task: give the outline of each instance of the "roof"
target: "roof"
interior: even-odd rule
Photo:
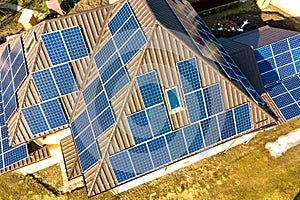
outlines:
[[[272,43],[298,34],[298,32],[294,31],[281,29],[272,27],[271,27],[267,25],[257,29],[241,34],[231,37],[232,40],[251,46],[255,49]]]
[[[241,89],[232,81],[217,69],[215,64],[208,58],[204,58],[191,35],[197,31],[195,27],[189,27],[184,17],[178,18],[182,15],[178,6],[187,6],[194,16],[198,16],[187,1],[179,2],[160,0],[155,1],[137,0],[123,0],[107,6],[43,22],[22,34],[23,43],[25,47],[32,42],[33,35],[37,39],[33,44],[31,50],[27,52],[26,57],[28,71],[31,73],[52,67],[46,48],[40,37],[43,33],[48,33],[79,25],[90,56],[69,63],[78,86],[78,91],[58,98],[68,122],[66,125],[57,128],[37,135],[32,135],[24,117],[21,113],[21,109],[43,102],[30,74],[17,92],[18,102],[20,106],[8,122],[10,145],[16,145],[21,144],[71,126],[73,137],[67,137],[61,141],[67,173],[69,179],[79,176],[78,163],[80,156],[76,155],[81,150],[73,142],[80,137],[75,136],[76,130],[73,122],[87,110],[83,92],[99,75],[98,69],[94,59],[95,55],[104,47],[111,37],[107,24],[127,1],[147,41],[124,67],[129,77],[129,82],[109,100],[109,106],[116,122],[103,132],[91,145],[98,147],[97,151],[101,156],[95,155],[93,151],[89,155],[91,160],[98,156],[98,160],[86,170],[82,170],[88,196],[92,196],[116,187],[124,183],[119,183],[110,161],[110,157],[120,152],[124,152],[135,147],[136,143],[127,120],[127,116],[139,112],[145,112],[145,107],[138,83],[136,81],[137,77],[152,71],[156,72],[161,90],[177,86],[179,91],[179,97],[185,108],[174,113],[168,113],[168,118],[172,130],[180,130],[191,123],[182,91],[182,84],[178,74],[177,63],[191,58],[195,60],[201,81],[201,86],[204,88],[216,85],[222,89],[222,103],[226,111],[245,104],[250,108],[248,113],[252,120],[251,131],[265,127],[273,123],[274,119],[259,105]],[[208,148],[223,142],[223,140],[206,147]],[[167,9],[169,13],[162,13],[161,8]],[[166,99],[164,92],[162,99]],[[166,17],[170,18],[169,22]]]

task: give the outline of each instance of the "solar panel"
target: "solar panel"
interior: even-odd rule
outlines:
[[[27,63],[23,62],[16,74],[13,80],[14,85],[15,89],[18,89],[23,81],[27,76],[27,71],[26,64]]]
[[[191,123],[198,121],[207,117],[206,108],[205,104],[202,90],[199,90],[192,93],[185,95],[185,99],[188,113],[189,118]]]
[[[184,138],[185,138],[188,149],[188,151],[190,154],[195,152],[199,150],[204,148],[204,142],[202,136],[202,134],[199,123],[197,123],[184,127],[183,130],[184,134]]]
[[[280,111],[286,120],[289,120],[299,116],[300,114],[300,109],[299,104],[295,103],[288,105],[287,106],[280,109]]]
[[[220,141],[221,140],[216,116],[208,118],[207,118],[200,122],[203,135],[205,143],[206,146],[210,146]]]
[[[292,77],[288,79],[282,81],[282,83],[286,88],[288,90],[293,90],[297,88],[300,88],[300,78],[297,76],[293,76],[295,77]]]
[[[17,102],[16,97],[17,96],[13,95],[10,100],[4,108],[5,121],[9,121],[8,120],[16,109],[17,109]]]
[[[58,66],[51,68],[51,71],[56,84],[61,97],[62,96],[65,95],[78,91],[78,88],[75,80],[69,65],[67,64],[59,66]]]
[[[18,37],[18,38],[14,45],[11,49],[10,54],[11,63],[13,63],[16,58],[19,53],[20,55],[20,51],[22,51],[23,46],[22,48],[22,44],[21,37]]]
[[[278,108],[281,108],[293,103],[294,103],[294,99],[292,97],[289,93],[286,93],[282,94],[276,97],[272,98],[272,99]]]
[[[81,132],[78,136],[74,138],[75,145],[77,150],[77,153],[80,154],[91,144],[95,141],[95,138],[92,130],[90,126],[89,126]]]
[[[237,134],[239,134],[246,131],[250,130],[252,127],[252,123],[251,119],[250,108],[249,103],[247,103],[240,106],[234,108],[234,117],[236,125]]]
[[[187,149],[183,135],[183,133],[181,129],[179,130],[173,131],[173,132],[165,136],[172,161],[182,158],[182,157],[187,155],[188,153]]]
[[[223,101],[221,92],[221,88],[219,83],[212,85],[207,87],[203,89],[204,99],[205,97],[205,103],[207,111],[208,116],[210,116],[221,112],[224,111]]]
[[[300,106],[300,101],[299,103],[300,99],[300,88],[296,88],[298,89],[295,89],[291,91],[290,92],[290,93],[292,96],[298,103]]]
[[[106,108],[110,106],[108,101],[104,92],[102,92],[97,96],[96,96],[94,100],[91,103],[87,105],[87,109],[89,116],[91,120],[95,119],[98,115],[102,113]]]
[[[108,27],[112,35],[114,35],[122,25],[133,13],[128,3],[126,2],[110,21],[108,24]]]
[[[35,106],[27,107],[22,109],[22,113],[30,130],[32,135],[36,135],[40,133],[42,133],[48,130],[49,130],[49,128],[45,118],[39,105],[33,105]]]
[[[296,48],[300,46],[300,34],[297,34],[297,35],[289,37],[288,40],[290,45],[292,49]]]
[[[276,70],[276,65],[273,57],[260,61],[257,62],[258,67],[261,74],[262,75],[264,73],[274,70]]]
[[[61,30],[62,37],[66,46],[69,55],[71,60],[75,60],[86,57],[88,56],[88,52],[79,26],[75,26],[73,27]]]
[[[94,61],[98,69],[101,69],[102,67],[107,61],[116,51],[115,44],[114,46],[113,40],[111,37],[103,46],[95,55],[94,57]]]
[[[293,49],[292,52],[292,56],[294,61],[299,61],[300,59],[300,48],[296,48],[298,49]]]
[[[165,138],[166,137],[162,136],[149,141],[147,143],[151,157],[154,167],[155,168],[159,167],[168,163],[171,162],[171,161]]]
[[[84,100],[87,106],[98,94],[100,94],[103,89],[103,87],[99,77],[98,77],[92,81],[83,91],[82,93],[84,98]]]
[[[149,152],[145,143],[140,145],[139,145],[129,149],[128,151],[130,156],[130,158],[134,167],[134,169],[136,173],[136,175],[139,175],[151,170],[152,169],[154,168],[151,160]]]
[[[65,125],[68,123],[66,119],[65,115],[57,98],[53,100],[41,103],[40,105],[46,119],[51,130]]]
[[[9,55],[9,47],[7,44],[4,48],[2,53],[0,57],[0,67],[1,71],[3,71],[2,69],[3,67],[3,63],[4,65],[5,59],[6,61]]]
[[[127,117],[128,125],[129,125],[135,144],[138,144],[150,139],[151,138],[153,137],[151,132],[150,125],[147,118],[146,111],[141,111],[128,116]]]
[[[293,60],[290,52],[286,52],[275,56],[275,61],[278,68],[293,62]]]
[[[123,67],[123,65],[117,53],[115,53],[115,54],[111,56],[103,66],[99,69],[99,73],[102,81],[104,82],[102,83],[106,83],[119,69]]]
[[[167,112],[164,104],[161,104],[147,109],[147,114],[154,137],[156,137],[168,132],[172,131],[171,130],[170,124]]]
[[[74,138],[77,136],[85,129],[89,126],[89,119],[86,111],[82,112],[73,122],[71,122],[72,133]]]
[[[254,54],[256,58],[257,62],[258,61],[264,60],[268,58],[272,58],[273,56],[271,49],[271,46],[270,45],[266,45],[266,46],[261,47],[254,50]]]
[[[104,86],[106,93],[109,99],[111,99],[127,85],[130,81],[127,73],[125,68],[123,66],[113,77],[112,76]]]
[[[14,148],[9,149],[9,151],[3,153],[4,161],[4,167],[7,167],[15,163],[28,157],[27,149],[26,145],[22,145]]]
[[[154,71],[138,76],[136,78],[138,85],[143,101],[145,108],[151,107],[152,106],[163,102],[163,100],[160,87],[158,80],[157,75],[155,71]]]
[[[99,161],[101,160],[101,158],[99,150],[96,143],[95,142],[87,148],[78,156],[82,172],[84,172],[88,170],[88,169],[94,165]]]
[[[271,87],[266,88],[267,93],[271,96],[271,98],[282,94],[287,92],[286,88],[284,87],[282,83],[278,83],[278,84],[270,86]]]
[[[201,88],[201,82],[198,70],[197,62],[196,58],[190,58],[192,59],[185,60],[177,63],[180,79],[183,91],[186,94],[199,89]]]
[[[86,46],[82,35],[79,26],[75,26],[73,27],[41,35],[41,38],[43,42],[46,49],[48,55],[53,66],[68,63],[68,62],[87,57],[88,55],[87,48]]]
[[[234,118],[233,110],[228,110],[228,111],[221,113],[217,116],[219,129],[220,129],[221,137],[222,140],[224,140],[233,136],[236,135],[235,125]]]
[[[115,175],[118,183],[121,183],[134,177],[135,177],[135,172],[133,168],[132,163],[129,157],[128,151],[123,151],[109,157],[109,160]]]
[[[101,113],[92,123],[92,127],[96,138],[97,138],[103,133],[109,129],[109,128],[115,124],[115,119],[111,108],[109,107]]]
[[[278,41],[271,44],[272,49],[274,54],[275,55],[288,51],[289,51],[289,45],[287,39],[283,39],[283,40]]]

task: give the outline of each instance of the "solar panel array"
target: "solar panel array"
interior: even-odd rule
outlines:
[[[81,33],[80,28],[79,26],[75,26],[73,27],[56,31],[49,33],[41,35],[41,38],[43,42],[46,49],[48,55],[53,66],[64,64],[65,64],[72,61],[83,58],[88,57],[88,53],[87,48],[85,44],[84,39]]]
[[[65,64],[61,65],[34,72],[32,73],[32,77],[38,90],[40,96],[43,101],[49,100],[69,94],[78,91],[78,88],[70,67],[69,64]]]
[[[100,77],[106,91],[107,95],[109,99],[113,98],[122,88],[130,82],[128,75],[125,68],[126,64],[136,55],[147,42],[147,41],[127,1],[115,15],[108,24],[109,29],[112,37],[107,41],[94,57],[94,60],[99,71]]]
[[[299,74],[295,76],[291,77],[280,82],[267,88],[266,87],[267,94],[268,93],[279,110],[286,120],[289,120],[294,118],[300,115],[300,79]]]
[[[179,19],[184,26],[186,30],[198,48],[202,55],[212,60],[218,64],[229,78],[238,81],[245,89],[255,102],[262,104],[264,104],[264,102],[251,84],[236,64],[223,47],[217,39],[209,29],[199,15],[191,16],[191,13],[195,13],[187,6],[183,4],[179,7],[173,6],[170,7],[173,8]]]
[[[37,135],[44,132],[58,128],[67,124],[68,123],[67,121],[64,113],[58,99],[51,99],[53,100],[43,102],[29,107],[24,108],[23,107],[21,111],[32,134],[33,135]]]
[[[293,36],[256,49],[254,51],[259,70],[265,87],[267,87],[283,79],[296,74],[300,72],[300,34]]]
[[[5,121],[9,121],[8,120],[16,109],[17,107],[17,103],[16,92],[27,75],[27,70],[21,38],[20,36],[16,41],[10,52],[8,46],[6,46],[1,56],[0,69],[1,82],[3,102]]]
[[[182,128],[175,130],[171,129],[170,122],[159,84],[157,73],[154,71],[138,76],[136,79],[144,104],[145,109],[127,116],[127,121],[131,131],[136,146],[120,152],[109,157],[109,159],[117,180],[119,184],[135,177],[153,170],[185,157],[197,151],[215,144],[221,141],[242,133],[251,129],[252,125],[249,102],[229,110],[224,110],[223,102],[219,83],[210,86],[202,89],[196,60],[193,58],[178,63],[177,65],[191,124]],[[189,97],[194,94],[195,99]],[[190,113],[194,113],[195,117]]]

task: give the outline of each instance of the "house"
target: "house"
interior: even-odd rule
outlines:
[[[264,100],[282,122],[298,117],[300,114],[300,81],[299,77],[300,69],[300,33],[295,31],[285,30],[268,26],[266,26],[238,35],[228,39],[221,39],[223,46],[229,51],[231,55],[245,73],[247,77],[258,85],[259,84],[259,90],[264,90],[266,91],[263,96]],[[234,46],[238,46],[241,48],[235,48],[231,48]]]
[[[80,13],[42,22],[11,40],[0,46],[0,54],[3,114],[1,123],[2,146],[6,145],[1,154],[3,162],[1,173],[17,169],[26,174],[63,160],[66,176],[69,181],[83,178],[88,196],[90,197],[109,190],[117,193],[156,178],[204,158],[251,139],[256,132],[277,123],[270,113],[262,98],[264,90],[258,92],[215,37],[187,1],[175,0],[122,0],[109,5]],[[16,149],[12,158],[8,153]]]

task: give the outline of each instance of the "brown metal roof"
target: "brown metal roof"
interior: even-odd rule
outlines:
[[[241,34],[235,36],[230,38],[231,39],[238,42],[251,46],[255,49],[272,43],[289,37],[298,34],[298,32],[289,30],[287,30],[276,28],[271,27],[267,25],[268,26],[261,27],[257,29]]]

